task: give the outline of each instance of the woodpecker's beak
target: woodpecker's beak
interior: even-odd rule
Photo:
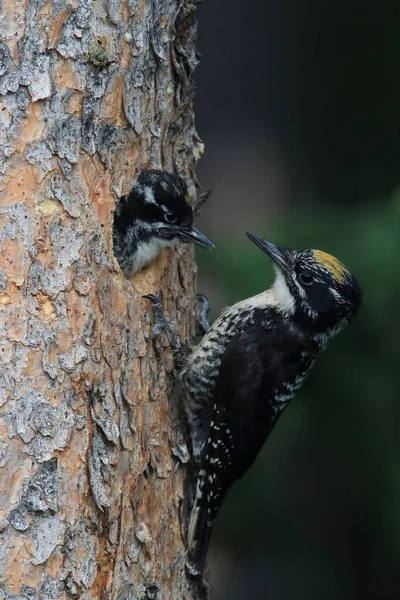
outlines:
[[[284,271],[288,271],[289,265],[287,259],[287,254],[285,250],[273,244],[254,234],[246,232],[247,237],[259,247],[262,251],[268,255],[273,262],[275,264]]]
[[[192,225],[191,227],[179,230],[179,234],[183,241],[190,242],[195,242],[201,246],[205,248],[210,249],[214,248],[214,244],[204,235],[196,228]]]

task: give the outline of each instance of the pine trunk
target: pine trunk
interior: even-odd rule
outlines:
[[[177,422],[177,410],[170,398],[172,358],[164,340],[151,343],[145,341],[152,317],[141,294],[162,291],[166,311],[183,340],[189,340],[194,330],[195,267],[192,247],[163,252],[151,267],[130,281],[124,278],[112,253],[112,222],[116,199],[128,191],[140,168],[147,167],[177,172],[191,182],[191,196],[195,198],[194,168],[202,147],[194,129],[192,72],[196,64],[195,0],[4,0],[0,5],[0,521],[0,598],[50,600],[58,598],[190,600],[198,598],[194,583],[186,573],[184,527],[181,517],[187,450]]]

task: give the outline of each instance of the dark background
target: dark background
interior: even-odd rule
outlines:
[[[287,245],[320,248],[336,255],[359,277],[366,299],[357,319],[319,359],[309,379],[274,429],[255,465],[230,493],[215,527],[209,561],[214,600],[340,600],[400,598],[400,343],[400,193],[399,189],[400,107],[400,6],[398,2],[296,0],[207,0],[199,9],[199,49],[204,58],[197,72],[196,114],[199,133],[207,148],[198,168],[200,183],[214,190],[197,223],[217,245],[213,253],[198,252],[200,290],[208,294],[217,315],[221,307],[265,289],[273,278],[267,258],[243,236],[248,229],[274,242]]]

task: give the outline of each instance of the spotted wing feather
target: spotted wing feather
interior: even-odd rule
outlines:
[[[223,356],[215,392],[215,403],[209,437],[203,452],[202,466],[198,476],[196,496],[189,527],[189,551],[195,570],[200,573],[203,571],[213,524],[225,495],[235,480],[240,477],[255,459],[272,424],[273,411],[263,400],[268,392],[266,388],[266,366],[270,334],[256,327],[250,327],[236,336],[229,344]],[[243,434],[238,430],[253,431],[259,442],[246,446],[243,442]]]
[[[280,414],[301,383],[301,373],[307,374],[313,359],[313,349],[296,328],[278,328],[268,330],[255,326],[250,326],[236,335],[228,345],[223,356],[215,391],[215,401],[209,436],[204,450],[202,463],[198,478],[196,496],[189,527],[189,551],[196,571],[203,571],[213,524],[226,494],[237,479],[243,476],[253,463]]]

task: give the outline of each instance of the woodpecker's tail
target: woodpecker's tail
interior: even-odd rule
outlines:
[[[206,475],[204,470],[200,470],[198,476],[194,503],[191,511],[188,532],[188,550],[191,568],[193,575],[202,575],[205,567],[207,552],[214,522],[210,513],[210,507],[208,504],[208,497],[205,479]]]

